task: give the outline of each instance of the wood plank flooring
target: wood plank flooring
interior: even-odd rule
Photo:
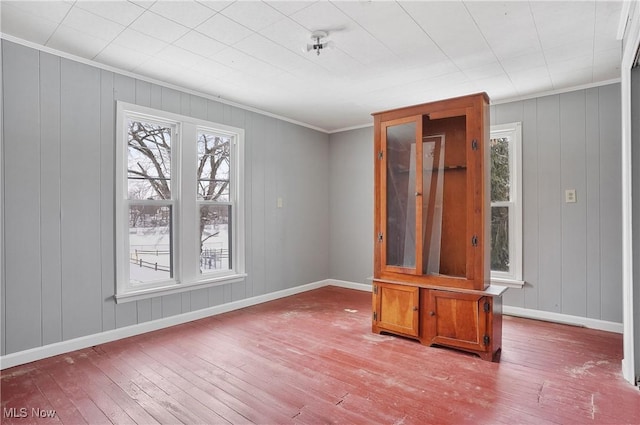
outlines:
[[[640,392],[621,378],[622,335],[606,332],[505,316],[501,363],[489,363],[469,354],[441,348],[426,347],[408,339],[371,333],[371,294],[337,287],[327,287],[233,312],[11,368],[1,372],[2,424],[326,424],[590,424],[640,424]]]

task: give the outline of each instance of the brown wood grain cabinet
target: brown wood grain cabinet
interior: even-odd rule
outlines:
[[[424,344],[445,346],[472,352],[487,360],[498,360],[501,347],[501,295],[505,289],[490,285],[489,196],[489,99],[485,93],[406,107],[374,114],[375,188],[374,228],[373,331],[391,333],[418,339]]]

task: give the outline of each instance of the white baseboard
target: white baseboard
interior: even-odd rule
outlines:
[[[145,333],[239,309],[293,295],[333,284],[331,280],[323,280],[287,289],[224,304],[173,316],[116,329],[59,342],[6,355],[0,357],[0,370],[46,358],[128,337]],[[346,286],[336,283],[336,286]]]
[[[371,284],[364,284],[347,281],[331,279],[327,279],[328,285],[336,286],[349,289],[353,289],[368,292],[372,292],[372,288]]]
[[[509,306],[503,306],[503,314],[513,316],[572,325],[618,333],[623,334],[623,324],[619,323],[564,314]]]
[[[26,350],[0,357],[0,370],[24,364],[49,357],[121,339],[220,314],[331,285],[349,289],[371,292],[371,284],[365,284],[333,279],[323,280],[287,289],[186,313],[120,328]],[[581,326],[619,333],[623,332],[622,324],[555,313],[508,306],[503,306],[503,313],[509,315]]]

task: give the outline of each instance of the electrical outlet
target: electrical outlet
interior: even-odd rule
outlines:
[[[574,189],[568,189],[566,190],[565,191],[565,202],[568,203],[576,203],[577,201],[576,194],[576,190]]]
[[[283,208],[283,199],[282,197],[278,197],[277,200],[277,208]]]

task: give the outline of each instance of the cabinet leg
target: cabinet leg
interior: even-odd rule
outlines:
[[[496,350],[498,351],[492,352],[478,353],[478,354],[482,360],[494,362],[499,362],[501,353],[501,349]]]

